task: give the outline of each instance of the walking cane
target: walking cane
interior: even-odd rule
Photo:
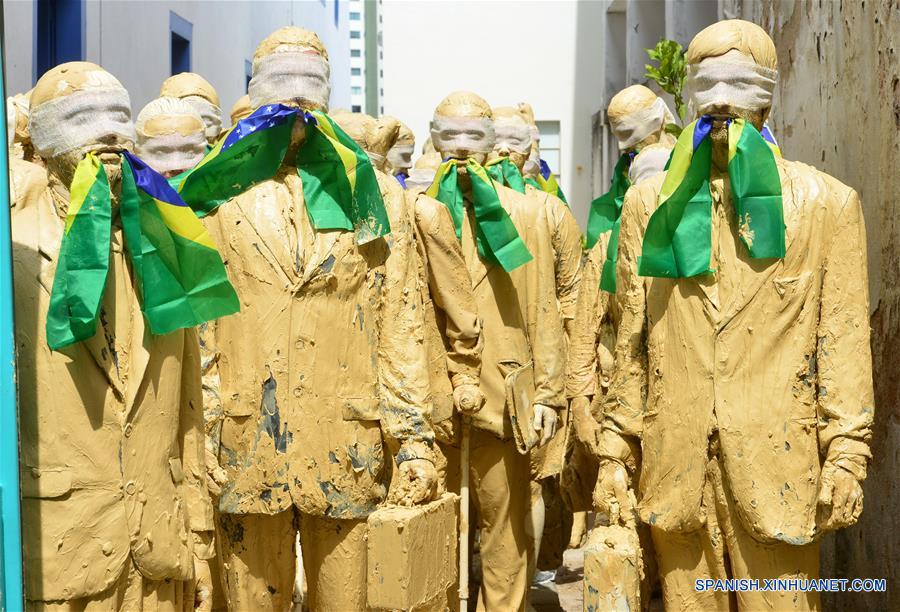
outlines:
[[[470,426],[468,417],[462,417],[462,431],[460,461],[461,473],[459,531],[459,590],[460,612],[467,612],[469,583],[468,585],[469,569],[468,552],[469,536],[469,456]]]

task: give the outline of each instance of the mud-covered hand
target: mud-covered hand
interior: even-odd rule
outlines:
[[[207,477],[206,481],[208,491],[212,496],[217,497],[221,494],[221,488],[228,480],[227,474],[218,462],[216,458],[210,450],[206,448],[205,453],[205,458],[207,473]]]
[[[826,460],[821,471],[818,500],[818,518],[817,523],[822,530],[837,530],[855,524],[863,509],[863,492],[861,484],[855,475],[848,470]]]
[[[590,399],[585,396],[579,396],[572,399],[570,405],[570,413],[573,419],[576,439],[588,449],[592,454],[597,455],[597,437],[600,428],[599,424],[594,418],[590,411]]]
[[[213,600],[213,595],[212,591],[213,585],[209,559],[200,559],[195,556],[194,561],[194,605],[192,609],[205,612],[212,610]]]
[[[474,384],[464,383],[453,389],[453,399],[455,408],[461,413],[467,415],[473,414],[480,410],[484,402],[484,397],[478,385]]]
[[[434,451],[426,443],[415,441],[408,441],[403,443],[396,457],[398,472],[393,481],[387,503],[405,506],[427,503],[435,498],[437,491],[438,477],[435,465]]]
[[[541,432],[541,437],[539,442],[539,446],[545,445],[553,436],[556,431],[558,419],[557,411],[552,408],[539,404],[534,404],[534,413],[533,426],[536,431]]]
[[[619,525],[627,527],[634,527],[636,523],[635,514],[636,503],[634,494],[629,485],[629,477],[626,469],[621,463],[611,460],[602,460],[599,467],[597,482],[593,493],[594,507],[597,512],[606,514],[610,525]]]

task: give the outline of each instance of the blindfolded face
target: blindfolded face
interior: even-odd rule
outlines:
[[[327,109],[330,92],[330,68],[328,62],[315,50],[301,50],[276,52],[261,58],[254,63],[253,75],[248,90],[251,105],[254,109],[267,104],[279,103],[299,108],[318,109]]]
[[[154,136],[140,136],[136,149],[137,155],[152,168],[168,179],[194,167],[203,159],[206,151],[207,142],[204,131],[186,135],[176,133]]]
[[[496,137],[494,147],[489,159],[494,159],[500,157],[508,157],[521,171],[528,159],[532,149],[532,136],[530,127],[523,121],[505,117],[495,119],[494,126]]]
[[[388,153],[387,158],[389,162],[395,171],[407,171],[413,166],[412,157],[414,150],[414,144],[398,144],[391,148]]]
[[[32,139],[39,154],[46,158],[54,157],[73,151],[79,151],[83,155],[90,151],[117,154],[132,148],[135,137],[134,127],[131,121],[130,101],[125,89],[98,89],[79,91],[64,97],[49,101],[32,110],[31,123]]]
[[[480,164],[484,163],[495,142],[495,135],[492,120],[487,118],[474,118],[435,116],[431,133],[435,148],[444,158],[451,157],[463,161],[467,159],[472,159]]]

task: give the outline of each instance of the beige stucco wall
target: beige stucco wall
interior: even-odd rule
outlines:
[[[802,2],[783,0],[722,1],[726,16],[742,17],[764,26],[774,38],[779,54],[780,82],[774,115],[774,128],[786,157],[810,163],[860,191],[867,226],[876,398],[876,415],[872,449],[874,457],[865,486],[865,508],[859,525],[833,536],[823,549],[823,570],[833,576],[888,579],[888,593],[827,595],[823,600],[828,610],[900,610],[900,426],[900,204],[900,0],[833,0]]]

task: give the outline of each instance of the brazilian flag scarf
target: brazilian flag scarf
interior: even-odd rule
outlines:
[[[686,127],[678,139],[658,199],[659,205],[649,219],[638,263],[638,273],[642,276],[676,278],[690,277],[710,272],[712,199],[709,188],[712,146],[710,135],[713,118],[704,115]],[[740,227],[740,237],[752,259],[783,258],[785,254],[785,229],[780,176],[775,162],[776,146],[766,140],[754,126],[741,118],[728,120],[728,171],[734,205]]]
[[[554,195],[567,204],[567,200],[562,191],[555,177],[546,161],[539,159],[540,173],[533,178],[526,179],[525,182],[540,190]]]
[[[175,179],[180,196],[201,217],[258,183],[272,178],[282,164],[290,146],[292,129],[298,118],[306,124],[306,138],[293,161],[302,180],[306,208],[315,229],[339,229],[356,232],[357,243],[361,244],[390,233],[390,224],[374,169],[366,153],[324,113],[317,111],[308,112],[278,104],[262,106],[249,116],[241,120],[222,138],[195,168]]]
[[[489,263],[501,265],[505,271],[509,272],[531,260],[532,256],[519,235],[514,224],[502,205],[496,190],[486,170],[471,158],[466,163],[466,170],[471,182],[473,206],[476,224],[476,242],[479,256]],[[438,170],[434,182],[425,193],[446,205],[454,222],[457,238],[461,238],[465,214],[464,195],[458,184],[458,168],[456,159],[451,158],[443,162]]]
[[[164,179],[133,154],[125,152],[122,158],[122,186],[118,215],[123,229],[125,244],[135,275],[137,293],[151,332],[158,336],[239,311],[239,300],[227,277],[220,255],[201,222]],[[90,338],[95,334],[97,319],[108,276],[111,231],[114,214],[109,184],[104,167],[96,155],[90,152],[77,166],[70,189],[70,201],[51,294],[46,330],[49,347],[56,350]]]
[[[621,155],[615,167],[609,191],[592,201],[588,221],[586,248],[590,249],[594,247],[600,236],[607,231],[611,232],[606,255],[603,265],[600,283],[601,289],[610,293],[616,293],[616,282],[615,269],[618,251],[618,241],[620,225],[620,218],[625,194],[630,186],[628,172],[635,153],[629,152]]]
[[[487,162],[485,168],[488,174],[495,182],[508,187],[520,193],[525,193],[525,182],[521,173],[516,165],[507,157],[501,157]]]

